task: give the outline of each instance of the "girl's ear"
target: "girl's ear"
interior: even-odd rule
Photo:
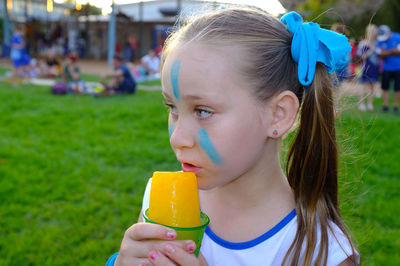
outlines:
[[[278,138],[288,132],[293,125],[296,119],[297,114],[299,107],[299,101],[296,95],[290,91],[286,90],[274,96],[271,100],[270,111],[272,108],[272,118],[270,122],[268,136],[274,138]]]

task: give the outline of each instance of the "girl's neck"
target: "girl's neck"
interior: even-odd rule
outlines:
[[[211,230],[219,236],[228,241],[237,242],[242,242],[251,240],[261,235],[272,228],[291,212],[295,207],[294,196],[280,165],[278,152],[279,142],[274,140],[265,145],[272,147],[266,149],[265,153],[257,164],[231,182],[222,186],[206,191],[200,191],[200,200],[202,210],[208,214],[211,221],[210,225]],[[227,225],[226,221],[227,216],[231,222]],[[237,228],[244,229],[238,231]]]

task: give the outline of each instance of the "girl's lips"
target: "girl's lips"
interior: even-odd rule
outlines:
[[[194,172],[196,174],[203,168],[199,167],[186,163],[182,162],[181,165],[183,171],[186,172]]]

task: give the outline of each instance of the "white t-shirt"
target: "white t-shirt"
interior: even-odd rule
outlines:
[[[150,71],[155,72],[155,73],[159,72],[160,63],[160,59],[156,56],[152,58],[150,55],[146,55],[141,59],[142,61],[142,62],[146,64]]]
[[[252,265],[256,266],[265,265],[281,265],[282,261],[294,238],[297,230],[297,221],[296,212],[294,209],[274,227],[262,235],[250,241],[238,243],[229,242],[219,237],[213,233],[209,227],[207,227],[202,241],[201,252],[210,266],[227,266]],[[352,255],[352,251],[350,243],[341,230],[332,222],[330,224],[333,230],[333,234],[329,229],[328,232],[329,243],[327,265],[338,265]],[[142,212],[148,208],[150,195],[151,178],[146,187],[142,204]],[[320,233],[318,230],[318,239],[316,249],[318,250],[320,238]],[[317,252],[314,253],[314,261],[317,256]],[[359,256],[356,252],[357,261],[359,262]]]

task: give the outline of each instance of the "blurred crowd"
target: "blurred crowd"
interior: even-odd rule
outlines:
[[[352,49],[349,55],[349,64],[341,70],[337,71],[337,78],[339,82],[348,79],[352,80],[356,79],[363,84],[363,90],[360,94],[360,99],[358,109],[362,111],[374,110],[373,101],[373,97],[383,97],[383,103],[381,109],[384,113],[390,111],[389,104],[390,88],[394,87],[394,94],[393,105],[391,109],[393,113],[398,113],[398,107],[400,88],[400,33],[392,32],[389,26],[385,25],[377,26],[373,24],[366,25],[364,36],[358,42],[353,38],[349,38]],[[334,24],[331,29],[341,34],[349,35],[345,25],[341,24]]]
[[[56,79],[62,78],[64,81],[58,81],[54,86],[53,92],[58,94],[71,93],[85,93],[106,95],[119,93],[130,94],[135,92],[137,82],[141,82],[159,79],[160,55],[161,49],[149,50],[147,54],[140,59],[136,59],[135,53],[137,46],[136,39],[130,36],[128,46],[121,55],[116,47],[116,54],[113,59],[113,68],[107,73],[101,73],[99,82],[103,87],[89,88],[81,78],[81,69],[78,62],[79,57],[76,52],[68,52],[64,53],[57,51],[56,47],[50,47],[36,58],[31,58],[28,54],[25,39],[25,30],[23,26],[17,25],[11,39],[11,47],[10,58],[13,65],[12,80],[39,78]]]
[[[57,45],[49,47],[37,58],[32,58],[27,54],[25,39],[25,30],[23,26],[17,25],[12,36],[10,57],[13,63],[12,78],[57,78],[62,77],[64,85],[58,84],[65,91],[71,93],[100,93],[106,94],[123,93],[135,93],[137,83],[160,78],[160,58],[163,42],[155,49],[149,50],[147,54],[141,58],[137,58],[137,50],[139,43],[135,35],[128,35],[123,50],[117,42],[115,49],[116,55],[113,59],[113,69],[108,73],[100,74],[100,81],[102,87],[89,90],[81,78],[81,70],[78,63],[79,55],[75,52],[60,51]],[[348,35],[352,48],[349,58],[349,64],[336,72],[338,84],[345,80],[356,80],[363,84],[363,90],[360,94],[359,110],[366,111],[374,109],[373,102],[373,97],[383,97],[383,104],[381,108],[383,112],[392,111],[397,114],[400,89],[400,33],[392,32],[389,26],[385,25],[377,26],[373,24],[367,25],[364,36],[358,41],[350,35],[344,24],[336,23],[330,28],[340,34]],[[394,88],[393,107],[389,107],[390,87]],[[390,85],[393,81],[394,86]]]

